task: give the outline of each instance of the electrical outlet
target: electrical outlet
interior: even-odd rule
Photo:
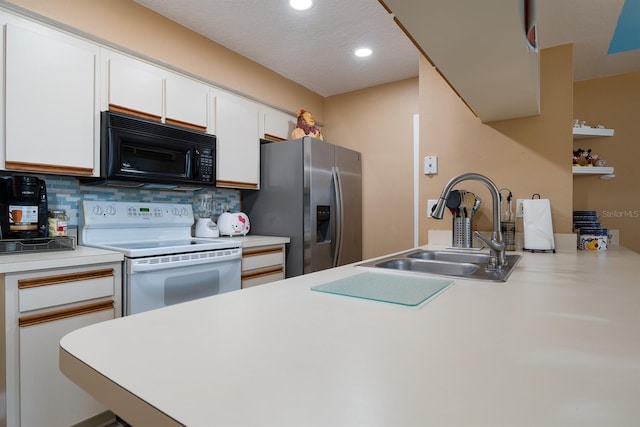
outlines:
[[[429,199],[427,204],[427,208],[428,218],[433,218],[431,214],[433,207],[437,204],[438,200],[436,199]]]
[[[523,204],[524,199],[517,199],[516,208],[516,217],[521,218],[523,217],[523,211],[524,213]]]

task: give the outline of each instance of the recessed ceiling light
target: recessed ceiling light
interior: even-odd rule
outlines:
[[[306,10],[312,7],[313,5],[313,0],[290,0],[289,3],[290,5],[293,9],[301,11]]]
[[[368,48],[359,48],[354,52],[356,56],[361,57],[366,57],[371,55],[372,54],[372,50]]]

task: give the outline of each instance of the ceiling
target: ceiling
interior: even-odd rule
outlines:
[[[246,57],[323,96],[335,95],[417,76],[418,72],[418,51],[377,0],[316,0],[312,9],[305,12],[294,11],[288,5],[288,0],[133,0],[138,3]],[[636,71],[640,71],[640,50],[606,55],[625,0],[536,0],[539,45],[542,49],[574,42],[574,80],[582,80]],[[375,52],[368,58],[357,58],[352,53],[358,47],[370,47]]]

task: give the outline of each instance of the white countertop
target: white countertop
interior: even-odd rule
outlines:
[[[111,262],[119,262],[123,260],[123,254],[118,252],[77,245],[75,250],[65,250],[45,252],[10,254],[6,254],[0,255],[0,274],[56,268],[79,266],[91,264]]]
[[[46,269],[66,267],[108,262],[121,262],[124,258],[123,254],[119,252],[100,249],[79,245],[77,245],[75,250],[66,250],[42,252],[11,254],[0,254],[0,274]],[[290,242],[289,237],[246,235],[248,236],[222,237],[222,238],[241,242],[242,248],[247,248],[280,244],[285,244]]]
[[[248,248],[262,246],[268,246],[272,245],[285,244],[290,242],[290,237],[267,236],[247,235],[245,236],[221,237],[219,239],[226,239],[240,242],[242,248]]]
[[[640,255],[620,248],[616,250],[525,254],[506,284],[455,279],[455,285],[421,306],[411,307],[310,291],[310,287],[366,271],[359,267],[347,266],[173,306],[86,327],[68,334],[61,342],[61,369],[131,424],[207,426],[220,425],[415,425],[427,426],[494,425],[523,426],[561,425],[588,426],[637,425],[640,421],[640,285],[637,278]]]

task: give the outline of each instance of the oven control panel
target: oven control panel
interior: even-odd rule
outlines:
[[[165,226],[169,227],[190,226],[194,220],[192,206],[188,204],[182,204],[135,202],[93,201],[84,200],[82,204],[81,220],[84,226],[90,228],[96,226],[104,227],[149,226],[160,227]]]

